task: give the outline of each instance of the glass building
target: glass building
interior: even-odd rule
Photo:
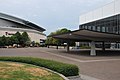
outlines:
[[[79,23],[79,29],[84,29],[92,31],[105,33],[116,34],[120,35],[120,0],[115,0],[105,5],[104,6],[97,9],[84,14],[80,16]],[[119,48],[120,46],[119,42],[115,42],[117,43],[114,43],[116,48]],[[113,43],[111,43],[112,45],[113,47]]]
[[[120,34],[120,14],[113,16],[98,20],[84,24],[80,25],[79,28],[80,29],[85,29],[95,31],[108,33],[119,34]]]

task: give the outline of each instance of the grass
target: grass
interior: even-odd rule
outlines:
[[[60,76],[49,71],[43,69],[37,66],[36,66],[29,64],[22,63],[10,62],[6,62],[0,61],[0,80],[64,80],[64,79],[60,77]]]
[[[0,57],[0,61],[7,61],[18,62],[30,64],[42,67],[44,67],[57,72],[62,74],[67,77],[70,76],[75,76],[79,75],[79,68],[75,65],[63,63],[51,60],[42,59],[38,58],[26,57]]]

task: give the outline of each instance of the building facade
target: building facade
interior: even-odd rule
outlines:
[[[85,29],[93,31],[101,32],[106,33],[116,34],[120,34],[120,0],[114,0],[114,1],[108,4],[103,6],[103,7],[97,9],[82,15],[80,17],[79,22],[80,20],[79,25],[80,23],[79,28],[80,29]],[[115,45],[118,49],[120,46],[119,42],[117,45],[115,42]],[[113,47],[113,42],[112,45]]]
[[[37,42],[41,42],[41,40],[45,40],[46,39],[46,35],[43,33],[45,30],[45,29],[35,24],[25,20],[11,16],[6,14],[0,13],[0,36],[6,35],[4,36],[10,36],[16,33],[17,31],[21,33],[23,32],[27,32],[31,40],[32,41]]]

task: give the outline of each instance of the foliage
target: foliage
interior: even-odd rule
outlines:
[[[14,35],[10,37],[10,41],[12,45],[15,44],[19,44],[19,40],[18,40],[17,36]]]
[[[61,45],[68,42],[67,40],[60,39],[56,39],[51,37],[48,37],[45,43],[45,44],[52,45]],[[50,36],[60,34],[71,32],[71,31],[65,28],[58,30],[54,32],[52,32],[48,35]],[[73,41],[69,41],[69,42],[71,46],[74,46],[75,44],[75,42]]]
[[[0,36],[0,46],[7,46],[15,44],[18,44],[22,46],[27,46],[31,43],[30,40],[29,36],[28,36],[27,32],[23,32],[21,35],[19,32],[16,32],[15,34],[10,37],[5,37],[4,34],[1,38]]]
[[[18,32],[17,32],[12,36],[14,36],[18,39],[18,43],[16,44],[22,44],[22,35]]]
[[[25,57],[0,57],[0,61],[8,61],[19,62],[31,64],[36,65],[38,66],[47,68],[62,74],[65,76],[77,76],[79,74],[79,70],[77,66],[69,64],[62,63],[50,60],[41,59],[39,58]]]
[[[5,46],[6,44],[6,37],[3,35],[0,39],[0,44],[1,46]]]
[[[29,46],[29,45],[31,42],[28,34],[26,33],[28,32],[23,32],[22,35],[22,40],[21,40],[23,45],[25,46]]]

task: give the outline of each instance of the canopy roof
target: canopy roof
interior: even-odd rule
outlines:
[[[31,22],[24,20],[20,18],[15,17],[13,16],[2,13],[0,13],[0,19],[2,19],[14,22],[20,24],[25,25],[25,26],[39,31],[43,31],[41,32],[45,31],[45,29]]]
[[[95,41],[100,42],[104,41],[115,42],[119,42],[120,40],[120,35],[117,34],[107,33],[100,32],[88,30],[82,29],[78,30],[72,31],[71,32],[63,34],[53,35],[51,37],[59,39],[71,40],[78,41]]]

